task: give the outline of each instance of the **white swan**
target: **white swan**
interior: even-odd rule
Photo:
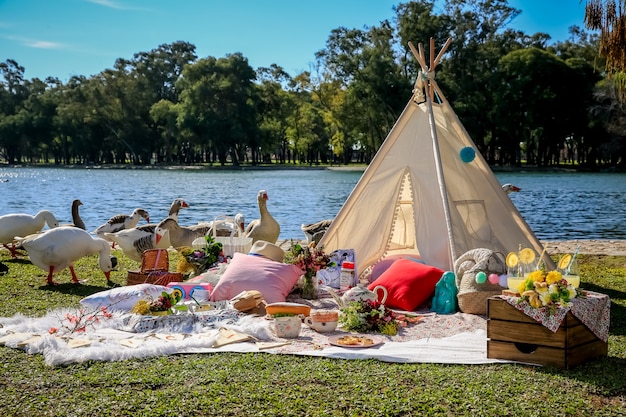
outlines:
[[[280,226],[276,220],[272,217],[267,208],[267,201],[269,198],[267,192],[264,190],[260,190],[257,195],[257,200],[260,214],[260,218],[251,221],[248,225],[244,234],[245,237],[250,237],[253,239],[253,243],[260,239],[271,243],[276,243],[280,234]]]
[[[55,216],[49,210],[41,210],[34,216],[27,214],[7,214],[0,217],[0,241],[6,248],[10,250],[12,257],[16,257],[17,254],[14,243],[15,241],[14,236],[25,236],[40,232],[46,223],[51,228],[59,227],[59,223]],[[11,246],[7,245],[11,242]]]
[[[69,267],[74,282],[80,283],[74,270],[74,262],[83,257],[99,253],[98,264],[106,277],[108,286],[113,284],[110,280],[110,273],[112,266],[109,243],[104,239],[92,237],[87,231],[74,227],[58,227],[45,232],[22,237],[16,236],[15,238],[26,250],[32,263],[48,273],[47,281],[49,285],[54,285],[53,274],[58,273]]]

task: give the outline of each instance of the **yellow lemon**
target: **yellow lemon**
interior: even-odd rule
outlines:
[[[570,254],[566,254],[559,260],[558,264],[558,268],[562,270],[565,270],[569,265],[572,259],[572,255]]]
[[[511,252],[507,255],[506,259],[506,263],[508,267],[512,268],[518,265],[519,261],[519,259],[516,253],[515,252]]]
[[[525,248],[520,251],[519,258],[521,262],[525,264],[529,264],[533,262],[535,259],[535,253],[532,249],[528,248]]]

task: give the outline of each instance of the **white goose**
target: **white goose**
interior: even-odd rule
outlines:
[[[16,257],[17,254],[14,243],[15,241],[14,236],[25,236],[40,232],[46,223],[51,228],[59,227],[59,223],[54,215],[49,210],[42,210],[34,216],[27,214],[7,214],[0,217],[0,241],[6,248],[10,250],[12,257]],[[12,242],[11,246],[7,245]]]
[[[141,208],[136,208],[131,215],[119,214],[112,217],[105,223],[96,228],[94,233],[99,237],[108,240],[106,234],[109,233],[114,233],[126,229],[134,228],[143,217],[149,223],[149,215],[147,211]],[[111,241],[114,248],[115,242]]]
[[[502,185],[502,189],[506,192],[507,195],[512,193],[521,191],[521,188],[509,183]]]
[[[260,219],[252,220],[248,225],[244,234],[245,237],[250,237],[253,239],[253,243],[260,239],[271,243],[276,243],[280,234],[280,226],[276,220],[272,217],[267,208],[267,201],[269,198],[267,192],[264,190],[260,190],[257,195],[257,199],[260,213]]]
[[[47,281],[49,285],[54,285],[53,274],[58,273],[69,267],[74,282],[80,283],[74,270],[74,262],[83,257],[99,253],[99,268],[104,272],[109,286],[113,284],[110,280],[110,273],[112,266],[109,243],[104,239],[92,237],[87,231],[74,227],[58,227],[45,232],[22,237],[16,236],[15,239],[26,249],[32,263],[48,273]]]
[[[118,244],[124,254],[134,261],[141,262],[144,251],[150,249],[166,249],[171,246],[168,230],[157,227],[154,232],[150,233],[142,232],[136,228],[123,230],[115,233],[105,233],[105,236],[113,242]]]

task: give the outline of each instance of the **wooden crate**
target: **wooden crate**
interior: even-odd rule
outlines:
[[[511,360],[522,362],[562,368],[571,368],[586,362],[596,357],[607,356],[608,344],[602,341],[579,320],[569,312],[555,333],[518,310],[499,297],[492,297],[487,300],[487,313],[488,317],[487,328],[487,357],[491,358]]]

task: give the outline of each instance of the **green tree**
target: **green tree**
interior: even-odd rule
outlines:
[[[201,145],[214,151],[220,164],[224,165],[229,155],[236,166],[239,162],[237,157],[256,134],[256,115],[254,106],[255,92],[253,84],[256,74],[242,55],[238,53],[219,59],[209,57],[187,66],[183,71],[183,75],[176,84],[181,90],[181,100],[179,126],[190,131],[196,145]]]
[[[587,99],[579,86],[584,85],[585,70],[581,67],[577,69],[568,65],[552,53],[535,47],[511,52],[500,60],[497,79],[499,84],[495,115],[498,123],[499,136],[507,136],[508,140],[502,142],[502,152],[510,158],[516,157],[515,163],[519,163],[519,143],[523,141],[527,159],[530,164],[545,165],[558,164],[560,160],[560,152],[564,147],[566,139],[582,133],[585,123],[578,123],[576,119],[586,120],[585,105]]]
[[[17,163],[21,162],[21,158],[24,147],[22,141],[23,132],[20,125],[18,114],[24,103],[27,100],[29,93],[24,74],[25,69],[13,60],[9,59],[0,64],[0,147],[3,157],[11,164]]]

